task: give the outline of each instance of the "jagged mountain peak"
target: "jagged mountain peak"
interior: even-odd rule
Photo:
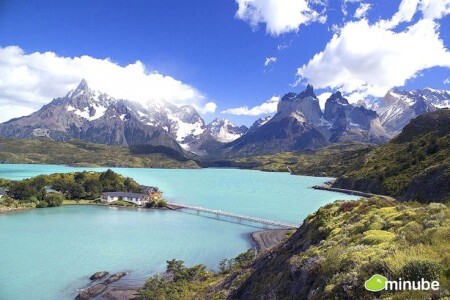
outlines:
[[[84,79],[82,79],[76,88],[68,93],[67,96],[72,98],[81,95],[85,95],[83,94],[89,93],[93,94],[94,92],[88,85],[87,81]]]
[[[430,88],[426,88],[415,90],[403,90],[395,88],[388,91],[386,95],[381,99],[379,107],[377,107],[377,112],[380,116],[381,123],[387,130],[389,132],[395,135],[401,132],[402,128],[408,124],[411,119],[421,114],[434,111],[440,108],[450,107],[450,91],[442,90],[438,90]]]
[[[347,99],[343,97],[342,93],[339,91],[337,91],[331,95],[329,99],[328,97],[326,104],[328,102],[336,102],[343,105],[349,105],[349,103]]]
[[[216,118],[207,125],[209,126],[222,125],[226,125],[230,124],[234,126],[234,124],[230,123],[232,122],[225,118]]]
[[[249,131],[253,131],[267,123],[273,117],[269,115],[269,116],[262,117],[256,120],[251,126],[249,130]]]
[[[310,84],[308,84],[305,90],[305,91],[302,92],[304,97],[309,96],[316,97],[316,95],[315,95],[313,86]]]
[[[280,102],[289,102],[300,101],[308,97],[311,97],[318,100],[314,92],[313,86],[310,84],[308,84],[305,90],[299,93],[291,92],[290,92],[286,94],[281,98]]]
[[[298,94],[294,93],[289,93],[283,96],[279,102],[277,108],[277,113],[272,120],[279,120],[288,116],[293,116],[299,119],[312,124],[317,124],[321,123],[321,118],[323,114],[320,106],[319,101],[314,92],[312,85],[308,85],[305,90]]]
[[[248,132],[248,128],[245,126],[238,126],[234,124],[226,118],[216,118],[206,126],[208,133],[212,136],[218,141],[225,143],[233,141],[244,135],[244,134]]]
[[[88,85],[87,81],[83,78],[80,82],[77,88],[77,90],[84,90],[88,89]]]

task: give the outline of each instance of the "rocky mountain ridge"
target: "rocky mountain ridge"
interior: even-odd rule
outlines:
[[[315,94],[312,86],[308,85],[302,93],[289,93],[283,96],[278,104],[277,113],[262,125],[258,126],[258,122],[252,127],[247,134],[223,147],[222,156],[229,157],[252,156],[307,149],[317,149],[333,143],[354,141],[379,144],[387,142],[391,137],[383,128],[376,112],[361,106],[355,106],[350,104],[347,99],[343,98],[340,92],[333,93],[326,102],[324,111],[320,110],[319,100]]]
[[[203,119],[193,106],[188,105],[178,106],[168,102],[154,102],[146,106],[127,100],[116,99],[98,91],[91,89],[85,80],[82,80],[76,89],[69,92],[66,96],[55,99],[36,112],[28,116],[11,120],[0,125],[0,136],[7,138],[48,138],[58,141],[77,139],[102,144],[126,146],[147,145],[147,151],[153,151],[158,147],[168,148],[183,155],[189,156],[189,152],[197,152],[198,145],[191,148],[190,141],[194,140],[198,141],[205,135],[220,143],[232,141],[245,133],[248,129],[244,126],[239,127],[234,125],[226,119],[214,121],[210,124],[205,124]]]
[[[429,88],[411,91],[391,90],[376,104],[359,103],[355,105],[350,103],[339,91],[334,93],[327,99],[323,111],[312,86],[308,85],[305,90],[299,93],[288,93],[279,100],[276,114],[258,119],[250,128],[235,125],[226,119],[215,119],[208,125],[192,105],[177,105],[167,102],[154,102],[144,105],[126,100],[114,98],[90,88],[84,79],[76,89],[44,106],[38,111],[28,116],[11,120],[0,125],[0,137],[13,138],[48,138],[58,141],[77,139],[102,144],[126,146],[134,149],[140,153],[163,152],[167,150],[176,156],[194,158],[203,157],[210,160],[234,157],[245,157],[308,149],[316,149],[335,143],[358,142],[376,144],[383,144],[399,133],[415,116],[450,105],[450,92],[433,90]]]
[[[422,89],[408,91],[397,89],[390,90],[374,107],[380,117],[381,124],[390,134],[394,136],[400,133],[403,128],[408,124],[410,120],[424,113],[435,111],[441,108],[450,107],[450,91],[442,90],[437,90],[429,88]]]

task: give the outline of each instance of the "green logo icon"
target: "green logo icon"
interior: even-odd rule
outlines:
[[[385,284],[387,280],[387,278],[381,275],[377,274],[375,274],[369,279],[365,282],[365,287],[368,291],[375,292],[380,291],[385,289]]]

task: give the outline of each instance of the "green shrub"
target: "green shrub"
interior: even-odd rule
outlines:
[[[36,204],[36,208],[44,208],[48,207],[48,203],[44,201],[40,201]]]
[[[14,205],[15,201],[11,197],[5,196],[1,198],[0,199],[0,205],[9,207],[13,205]]]
[[[119,200],[118,201],[114,201],[109,204],[112,206],[128,207],[132,207],[136,205],[130,202]]]
[[[387,231],[381,230],[369,230],[365,232],[364,233],[364,237],[362,240],[363,243],[369,245],[374,245],[387,242],[391,242],[395,237],[395,234],[392,233]]]
[[[152,200],[146,203],[145,206],[145,207],[150,208],[162,208],[167,206],[167,204],[166,200],[162,199],[152,199]]]
[[[49,207],[54,207],[62,205],[64,198],[63,194],[52,192],[50,193],[49,193],[44,197],[44,201],[48,204]]]
[[[414,260],[410,261],[404,265],[401,271],[401,276],[403,280],[419,281],[423,278],[426,280],[431,281],[438,280],[443,272],[443,268],[438,264],[432,261],[420,260]]]

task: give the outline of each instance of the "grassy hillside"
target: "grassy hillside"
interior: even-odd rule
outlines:
[[[163,275],[152,277],[141,291],[142,299],[318,299],[422,299],[442,299],[450,294],[450,208],[443,204],[421,204],[409,202],[404,203],[378,198],[373,198],[356,201],[339,201],[325,206],[309,216],[298,230],[287,242],[255,259],[250,252],[228,263],[221,263],[221,272],[217,274],[198,272],[205,270],[198,266],[191,269],[181,268],[182,277],[173,274],[173,270]],[[402,291],[393,293],[385,291],[375,293],[365,290],[363,283],[376,273],[391,279],[416,280],[420,276],[430,281],[438,280],[442,288],[438,291]]]
[[[44,164],[60,164],[80,166],[142,167],[157,168],[198,168],[198,164],[191,160],[180,161],[162,154],[157,153],[147,154],[135,154],[125,147],[104,145],[74,140],[66,142],[58,142],[50,140],[24,139],[0,139],[0,163],[21,163]]]
[[[415,200],[423,202],[431,202],[435,201],[446,202],[450,200],[450,142],[450,110],[445,109],[421,115],[411,121],[404,129],[400,135],[387,144],[373,150],[365,156],[363,165],[345,174],[336,181],[335,187],[365,191],[377,194],[386,194],[406,200]]]
[[[289,170],[295,174],[301,175],[324,176],[330,176],[337,177],[356,168],[363,165],[364,161],[364,155],[376,147],[371,145],[358,143],[342,143],[340,144],[335,144],[316,150],[307,150],[296,152],[286,152],[273,155],[259,156],[237,159],[223,163],[224,165],[228,164],[229,166],[267,171],[280,171],[285,172]]]

